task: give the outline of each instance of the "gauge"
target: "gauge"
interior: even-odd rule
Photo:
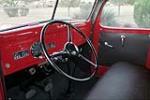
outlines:
[[[42,50],[40,42],[36,42],[32,45],[31,50],[31,52],[33,56],[33,57],[37,58],[41,56],[42,54]]]
[[[42,48],[40,42],[35,42],[31,47],[31,52],[33,56],[33,57],[38,58],[41,56],[43,51],[42,52]],[[51,42],[47,44],[46,47],[47,50],[56,48],[56,44],[53,42]]]

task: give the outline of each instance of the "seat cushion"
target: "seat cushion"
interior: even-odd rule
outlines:
[[[123,62],[119,62],[119,63],[114,64],[110,69],[98,82],[94,87],[87,97],[86,100],[150,100],[150,71],[149,71],[143,67],[134,65],[127,63]]]

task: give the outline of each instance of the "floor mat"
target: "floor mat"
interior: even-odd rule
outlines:
[[[25,92],[20,89],[20,87],[15,87],[9,90],[7,96],[8,94],[8,99],[13,100],[49,100],[50,96],[49,94],[36,87],[32,86],[31,88],[30,86],[30,90]]]
[[[93,87],[99,79],[100,78],[94,78],[86,82],[74,82],[73,80],[72,85],[72,89],[70,90],[72,90],[67,99],[68,100],[84,100],[84,99],[88,94]]]

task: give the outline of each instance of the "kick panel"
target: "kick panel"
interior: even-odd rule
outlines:
[[[129,62],[135,64],[141,65],[145,65],[147,56],[148,50],[150,43],[150,39],[148,34],[140,34],[122,33],[106,33],[102,32],[100,36],[100,42],[99,40],[100,45],[99,56],[98,58],[99,64],[104,65],[110,66],[111,65],[117,62],[122,61]]]

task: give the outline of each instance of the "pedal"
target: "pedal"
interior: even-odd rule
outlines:
[[[52,83],[48,83],[44,88],[45,92],[48,92],[52,90],[53,86],[53,84]]]
[[[30,99],[38,92],[34,89],[30,89],[25,95],[26,100],[27,99]]]

